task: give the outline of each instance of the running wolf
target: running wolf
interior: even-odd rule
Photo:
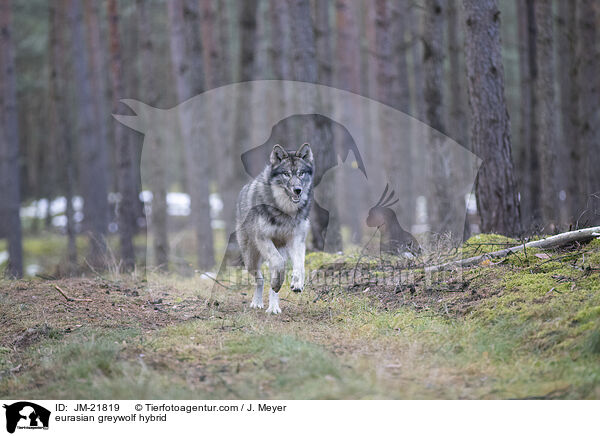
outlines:
[[[291,290],[295,292],[301,292],[304,285],[304,276],[305,242],[309,226],[309,215],[312,199],[314,165],[313,154],[309,144],[305,143],[296,151],[287,151],[278,144],[273,147],[268,163],[260,174],[251,182],[243,187],[238,198],[236,212],[236,235],[246,270],[255,277],[256,286],[251,308],[263,308],[263,290],[264,280],[261,271],[261,265],[263,261],[267,262],[271,274],[268,313],[281,314],[278,294],[285,277],[285,262],[289,256],[292,266]]]

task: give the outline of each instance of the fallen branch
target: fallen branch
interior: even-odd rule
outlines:
[[[530,248],[539,248],[546,249],[553,248],[575,242],[583,242],[594,238],[600,236],[600,226],[587,228],[563,233],[539,240],[516,246],[456,261],[450,262],[444,264],[425,267],[425,272],[430,273],[450,269],[456,267],[466,267],[475,265],[486,259],[505,257],[511,254]]]
[[[54,287],[67,301],[72,302],[90,302],[93,300],[89,299],[81,298],[82,299],[78,298],[69,297],[58,285],[54,285]]]

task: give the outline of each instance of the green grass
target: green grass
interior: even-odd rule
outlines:
[[[257,369],[244,377],[244,394],[251,397],[261,397],[261,389],[268,389],[274,393],[273,398],[300,398],[323,399],[348,398],[364,398],[374,393],[378,386],[369,379],[368,374],[360,373],[349,366],[344,366],[343,361],[322,346],[287,334],[281,336],[273,332],[268,334],[258,336],[250,335],[228,342],[226,349],[234,357],[243,359]]]
[[[132,329],[112,330],[87,329],[62,339],[48,339],[33,347],[21,358],[26,362],[33,362],[31,367],[22,377],[13,377],[0,383],[0,395],[4,397],[19,395],[23,397],[39,398],[86,399],[139,398],[160,398],[165,395],[171,398],[191,398],[191,393],[186,388],[185,381],[170,378],[149,369],[139,361],[122,359],[120,355],[127,347],[141,341],[140,332]]]

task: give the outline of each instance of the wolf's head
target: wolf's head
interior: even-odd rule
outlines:
[[[309,144],[305,143],[295,152],[288,152],[283,147],[278,144],[274,146],[270,156],[270,183],[274,189],[276,196],[277,193],[284,194],[294,204],[299,206],[305,203],[309,198],[312,189],[312,185],[314,168],[313,154]]]

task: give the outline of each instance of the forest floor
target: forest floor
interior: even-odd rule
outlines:
[[[375,398],[422,399],[600,398],[600,239],[589,243],[550,251],[532,250],[447,275],[443,281],[428,281],[417,271],[412,282],[393,285],[377,283],[377,262],[370,266],[376,273],[369,279],[351,287],[334,282],[320,285],[313,274],[303,294],[295,295],[285,285],[281,292],[283,314],[274,316],[248,306],[253,293],[249,286],[215,292],[210,279],[184,279],[166,275],[137,279],[130,275],[49,280],[0,281],[0,397],[46,399],[146,399],[153,398],[192,399],[358,399]],[[307,267],[340,275],[356,268],[357,258],[316,253],[307,256]],[[470,252],[494,249],[492,236],[477,236],[464,249]],[[54,286],[58,286],[72,301],[67,300]]]

